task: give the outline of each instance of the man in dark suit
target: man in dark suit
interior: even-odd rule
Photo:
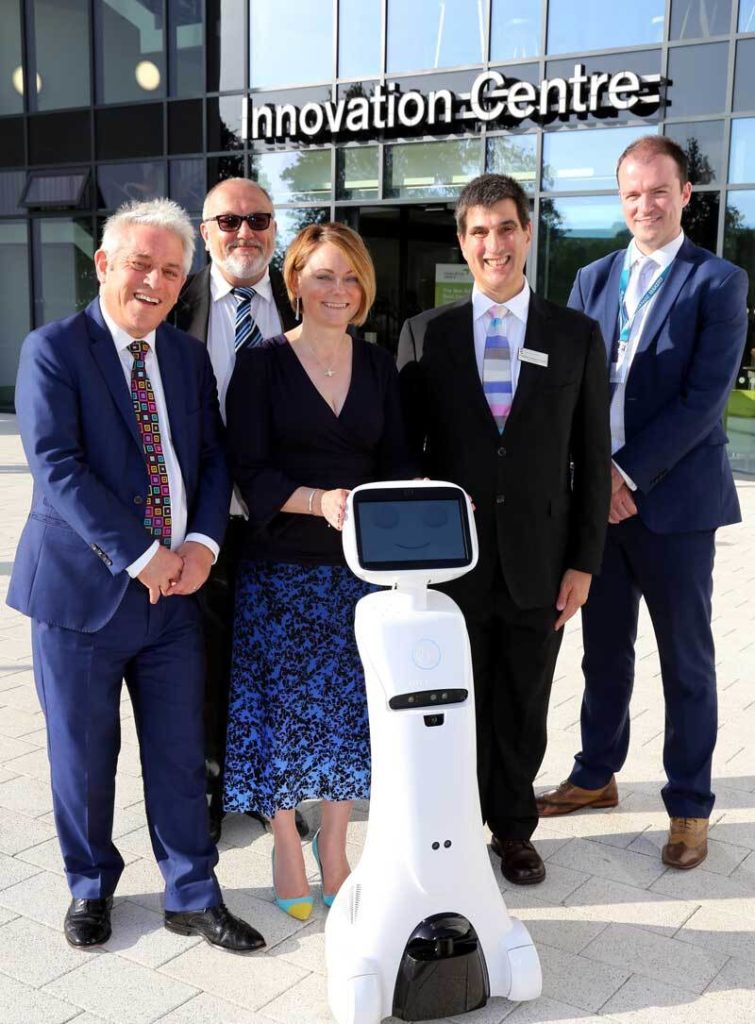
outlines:
[[[692,869],[706,857],[708,820],[713,804],[711,769],[717,726],[715,659],[711,627],[712,576],[715,528],[740,520],[740,510],[726,452],[722,416],[746,339],[746,272],[692,244],[683,234],[680,220],[691,195],[685,153],[672,139],[649,135],[630,145],[619,159],[617,176],[625,220],[634,238],[629,246],[580,270],[568,302],[601,322],[611,368],[612,500],[604,561],[583,615],[585,693],[581,710],[582,746],[568,780],[539,798],[540,816],[563,814],[581,807],[611,807],[619,802],[614,774],[623,766],[629,743],[629,707],[634,675],[634,646],[640,597],[645,598],[657,639],[666,708],[664,762],[668,782],[661,792],[670,818],[669,837],[661,855],[665,865]]]
[[[73,947],[97,946],[109,939],[112,897],[124,864],[112,838],[115,779],[120,740],[119,702],[123,678],[130,693],[140,745],[148,825],[153,848],[165,880],[165,926],[173,932],[200,935],[214,946],[247,953],[265,944],[260,934],[226,910],[214,872],[218,853],[208,834],[204,789],[202,725],[203,652],[195,592],[204,584],[224,533],[231,487],[221,440],[215,381],[205,349],[184,333],[161,323],[175,302],[194,253],[193,227],[183,209],[163,199],[125,206],[108,220],[95,261],[101,293],[83,312],[33,331],[23,344],[16,391],[18,423],[34,482],[32,507],[18,546],[7,602],[31,618],[35,680],[47,727],[55,820],[72,899],[64,924],[66,938]]]
[[[548,303],[531,292],[523,273],[532,235],[528,199],[516,181],[501,175],[482,175],[464,188],[456,208],[459,244],[476,282],[471,299],[428,311],[405,322],[399,345],[399,363],[410,431],[425,450],[427,473],[462,485],[475,501],[480,553],[477,569],[447,588],[464,612],[471,641],[477,717],[478,775],[483,816],[490,828],[505,878],[520,885],[544,879],[545,867],[530,839],[538,820],[532,784],[545,752],[548,701],[563,625],[586,600],[592,576],[600,564],[610,492],[607,371],[599,326],[584,316]]]
[[[280,272],[269,266],[275,250],[276,226],[272,202],[266,191],[252,180],[231,177],[214,186],[206,196],[200,231],[211,261],[205,268],[187,279],[174,312],[174,324],[206,344],[218,384],[221,412],[225,421],[225,397],[239,349],[293,328],[295,321]],[[206,645],[205,720],[205,752],[211,836],[217,841],[221,835],[223,781],[233,630],[235,581],[243,543],[246,513],[238,495],[233,494],[223,548],[202,594],[201,602]],[[303,835],[309,831],[297,812],[297,823]]]

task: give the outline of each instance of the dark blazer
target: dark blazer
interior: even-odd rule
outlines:
[[[207,342],[211,301],[211,284],[210,263],[205,268],[187,278],[171,316],[171,323],[204,343]],[[291,330],[296,324],[282,276],[278,271],[270,266],[270,278],[273,297],[280,317],[283,331]]]
[[[743,270],[684,239],[668,277],[652,305],[627,380],[625,400],[625,445],[613,455],[617,463],[638,486],[635,498],[640,519],[655,533],[712,529],[741,520],[739,505],[725,447],[727,440],[721,420],[740,362],[747,331],[747,275]],[[578,272],[568,304],[599,320],[608,354],[618,336],[618,294],[625,249],[592,263]]]
[[[33,331],[22,346],[16,391],[16,406],[23,445],[34,480],[32,506],[18,546],[7,599],[10,606],[38,620],[82,632],[96,631],[112,618],[131,579],[124,569],[145,552],[153,539],[143,527],[143,507],[149,485],[142,444],[125,375],[96,298],[83,312]],[[194,339],[164,323],[156,331],[156,350],[168,411],[172,440],[187,493],[187,532],[203,533],[221,544],[226,524],[231,487],[222,440],[215,380],[206,350]]]
[[[408,429],[416,447],[423,447],[428,475],[447,479],[464,487],[475,503],[480,555],[478,566],[453,586],[465,612],[478,601],[484,601],[492,585],[496,556],[513,599],[520,608],[547,607],[555,602],[562,575],[567,567],[593,573],[600,568],[610,497],[609,391],[605,352],[598,325],[587,317],[551,304],[532,293],[524,346],[548,354],[548,367],[522,361],[513,404],[504,432],[500,435],[484,395],[475,357],[471,298],[429,311],[406,321],[399,343],[399,362]]]

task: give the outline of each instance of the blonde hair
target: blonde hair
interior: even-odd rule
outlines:
[[[329,243],[335,246],[349,262],[353,268],[362,292],[362,299],[356,314],[350,322],[358,326],[364,324],[376,295],[376,284],[374,266],[367,247],[359,234],[344,224],[333,222],[311,224],[301,230],[287,249],[283,266],[283,276],[291,306],[295,308],[296,292],[296,276],[302,271],[312,254],[320,245]]]

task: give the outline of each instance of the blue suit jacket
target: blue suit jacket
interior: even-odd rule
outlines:
[[[31,332],[22,347],[16,392],[16,406],[23,445],[34,480],[32,506],[18,546],[7,599],[9,605],[38,620],[84,632],[96,631],[109,621],[121,601],[130,579],[124,569],[146,551],[153,539],[143,527],[143,510],[149,481],[129,387],[97,299],[82,312]],[[205,346],[165,323],[156,330],[156,349],[168,412],[172,439],[185,486],[188,507],[187,532],[200,532],[221,543],[228,516],[231,484],[224,451],[215,380]]]
[[[625,445],[613,455],[616,462],[638,486],[635,498],[640,518],[649,529],[659,533],[713,529],[742,519],[725,447],[727,440],[722,423],[726,402],[738,368],[745,343],[747,324],[747,275],[743,270],[684,239],[668,277],[651,306],[629,374],[625,394]],[[626,250],[618,251],[579,270],[567,304],[600,321],[608,358],[618,334],[619,280]]]

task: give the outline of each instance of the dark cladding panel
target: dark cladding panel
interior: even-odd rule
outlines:
[[[156,156],[163,155],[163,104],[139,104],[98,110],[95,114],[96,140],[96,154],[98,159],[121,159]]]

